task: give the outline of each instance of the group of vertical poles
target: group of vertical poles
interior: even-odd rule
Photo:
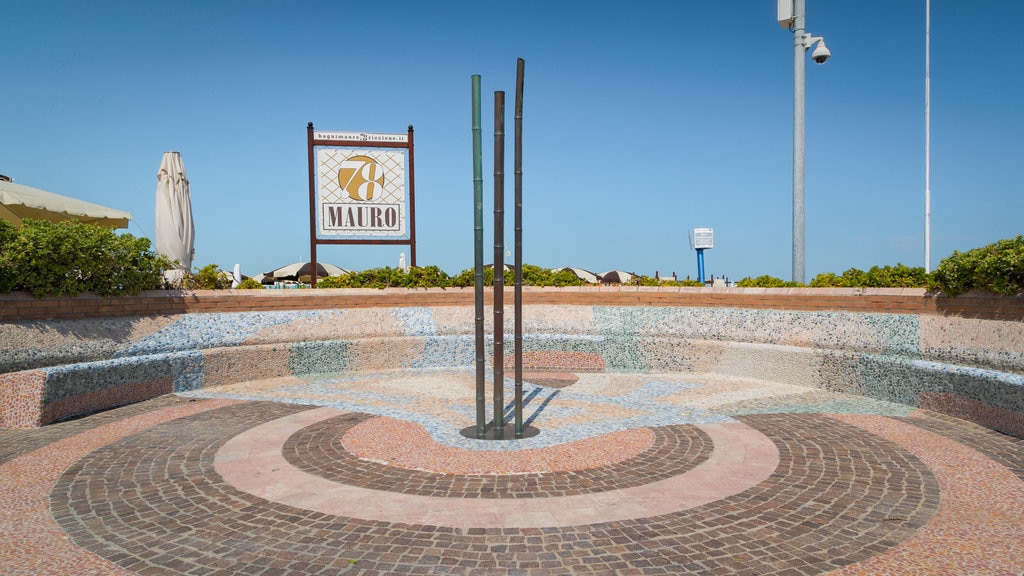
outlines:
[[[502,439],[504,434],[504,217],[505,93],[497,90],[494,94],[494,240],[493,287],[494,341],[493,364],[493,439]],[[486,387],[485,383],[486,357],[484,330],[483,247],[483,195],[480,93],[480,75],[472,75],[472,128],[473,134],[475,281],[476,398],[476,437],[482,439],[486,437]],[[519,58],[517,65],[514,160],[515,184],[515,300],[514,305],[515,357],[514,437],[523,437],[522,399],[522,125],[522,112],[524,60]]]

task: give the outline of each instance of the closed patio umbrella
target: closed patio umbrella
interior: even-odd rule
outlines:
[[[179,269],[185,271],[191,270],[194,248],[194,225],[191,206],[189,182],[179,152],[165,152],[157,175],[155,235],[155,248],[157,253],[179,262]]]

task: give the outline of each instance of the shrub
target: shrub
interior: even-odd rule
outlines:
[[[847,269],[840,277],[831,272],[818,274],[809,285],[813,287],[924,287],[928,285],[928,276],[923,267],[909,267],[899,262],[896,266],[874,266],[867,272],[854,268]]]
[[[0,237],[0,286],[3,291],[25,290],[37,297],[46,296],[75,295],[90,291],[102,296],[138,293],[142,290],[161,288],[163,283],[162,272],[171,266],[167,258],[152,253],[148,238],[137,238],[129,234],[116,235],[111,229],[71,220],[54,223],[27,219],[22,221],[22,229],[12,232],[11,227],[4,227]]]
[[[230,288],[232,283],[232,277],[218,269],[218,264],[208,264],[192,273],[188,273],[183,276],[181,284],[182,288],[194,290],[197,289],[208,289],[213,290]]]
[[[844,278],[831,272],[824,272],[817,275],[811,280],[810,285],[812,287],[844,287]]]
[[[466,269],[451,279],[450,285],[456,287],[468,287],[475,286],[475,273],[474,269]],[[492,286],[494,279],[494,271],[493,267],[486,267],[483,271],[483,286]],[[514,273],[509,270],[504,270],[503,277],[504,285],[509,286],[514,285]],[[524,264],[524,286],[526,283],[526,275],[525,273],[527,266]]]
[[[236,288],[239,289],[264,289],[263,285],[259,282],[252,278],[245,278],[239,284]]]
[[[412,267],[407,272],[399,268],[382,267],[317,280],[317,288],[374,288],[383,289],[389,287],[424,288],[431,287],[445,287],[451,285],[450,277],[436,266]]]
[[[534,265],[523,264],[522,269],[522,275],[523,285],[532,286],[578,286],[585,285],[586,282],[577,277],[571,270],[560,270],[556,273],[550,269]],[[506,272],[506,284],[514,285],[514,273]],[[507,278],[511,275],[511,281]]]
[[[1015,238],[1000,240],[992,244],[961,253],[957,251],[940,262],[932,276],[930,287],[939,289],[948,296],[955,296],[974,289],[984,290],[1000,294],[1015,295],[1024,292],[1024,235]]]
[[[318,278],[316,287],[325,289],[334,288],[350,287],[345,279],[345,275],[340,276],[331,276],[323,278]]]
[[[12,259],[10,255],[16,238],[18,233],[14,226],[4,220],[0,219],[0,293],[7,293],[14,289],[15,281],[15,274]]]
[[[696,280],[692,280],[688,278],[681,280],[675,280],[642,275],[635,276],[626,284],[641,286],[679,286],[704,287],[705,284]]]
[[[736,287],[761,287],[768,288],[791,287],[798,287],[803,285],[797,282],[787,281],[768,275],[763,275],[756,278],[745,277],[736,283]]]

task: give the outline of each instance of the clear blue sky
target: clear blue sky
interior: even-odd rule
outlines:
[[[240,265],[248,276],[309,256],[306,122],[324,130],[400,133],[415,125],[418,261],[455,273],[473,266],[473,229],[470,76],[483,76],[486,197],[491,198],[492,92],[506,90],[511,134],[516,58],[526,59],[524,122],[524,261],[532,264],[696,276],[696,254],[688,249],[687,229],[714,227],[716,247],[706,253],[706,272],[718,276],[791,276],[793,37],[776,22],[776,0],[621,2],[592,1],[446,2],[70,2],[5,0],[0,8],[4,31],[0,59],[0,171],[17,182],[129,211],[136,217],[128,232],[153,238],[156,173],[164,150],[180,150],[190,179],[196,234],[196,264]],[[825,38],[833,56],[826,65],[807,64],[806,275],[897,263],[924,265],[924,0],[807,0],[807,30]],[[1024,153],[1024,3],[1018,0],[932,1],[932,267],[949,254],[1024,233],[1024,193],[1020,176]],[[406,247],[320,246],[318,259],[352,269],[395,265]],[[492,255],[492,205],[485,203],[486,260]],[[511,217],[512,157],[506,164],[507,213]],[[505,244],[512,247],[511,221]]]

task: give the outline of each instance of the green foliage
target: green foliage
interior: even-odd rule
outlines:
[[[553,286],[557,287],[586,285],[587,283],[579,278],[572,272],[568,270],[561,270],[555,273],[550,269],[528,264],[522,264],[522,281],[524,286]],[[473,269],[465,269],[451,279],[451,286],[458,287],[470,287],[475,285],[475,273]],[[488,267],[483,270],[483,285],[488,286],[493,285],[494,275],[493,267]],[[513,286],[515,282],[515,273],[510,270],[505,270],[503,275],[504,285]]]
[[[831,272],[824,272],[818,274],[811,280],[810,285],[812,287],[843,287],[844,278]]]
[[[910,267],[898,262],[896,266],[874,266],[866,272],[855,268],[847,269],[840,277],[833,273],[820,273],[811,281],[810,286],[815,287],[848,287],[852,288],[871,287],[924,287],[928,285],[928,276],[923,267]]]
[[[264,289],[263,285],[259,282],[252,278],[245,278],[239,284],[236,288],[239,289]]]
[[[15,241],[18,234],[14,226],[4,220],[0,219],[0,293],[7,293],[14,289],[15,281],[15,274],[13,261],[10,255]]]
[[[627,285],[646,286],[658,286],[662,284],[661,280],[655,278],[642,275],[638,275],[640,276],[635,276],[626,283]]]
[[[641,275],[635,276],[626,284],[641,286],[680,286],[703,287],[705,284],[695,280],[686,279],[682,280],[672,280]]]
[[[1024,292],[1024,235],[1015,238],[1000,240],[992,244],[964,252],[955,251],[952,255],[942,260],[933,274],[930,287],[939,289],[948,296],[955,296],[974,289],[984,290],[1000,294],[1015,295]]]
[[[754,278],[746,277],[736,283],[736,287],[757,287],[770,288],[793,287],[799,287],[804,285],[796,282],[787,281],[768,275],[764,275]]]
[[[561,270],[555,273],[550,269],[540,267],[535,265],[523,264],[522,269],[522,277],[523,285],[530,286],[578,286],[585,285],[586,282],[578,278],[572,271],[566,270]],[[506,272],[506,276],[512,276],[511,282],[506,277],[506,284],[514,284],[514,273],[510,272]]]
[[[57,223],[25,219],[21,229],[12,232],[11,227],[4,227],[0,233],[0,291],[25,290],[37,297],[46,296],[76,295],[89,291],[101,296],[136,294],[143,290],[160,288],[162,284],[162,272],[171,265],[166,259],[151,252],[148,238],[137,238],[129,234],[117,235],[110,229],[70,220]]]
[[[341,276],[331,276],[323,278],[318,278],[316,287],[325,289],[332,288],[338,288],[349,287],[346,278],[346,274]]]
[[[451,278],[437,266],[412,267],[406,272],[400,268],[382,267],[317,280],[317,288],[375,288],[382,289],[390,287],[420,288],[437,287],[446,287],[451,285]]]
[[[476,273],[471,269],[460,272],[452,281],[452,286],[459,288],[466,288],[476,285]],[[483,269],[483,286],[495,286],[495,269],[491,265],[490,268]],[[515,275],[508,269],[502,276],[506,286],[513,286],[515,283]],[[526,264],[523,265],[523,284],[526,284],[525,276]]]
[[[217,264],[208,264],[192,273],[188,273],[183,276],[181,284],[181,288],[190,290],[203,289],[213,290],[230,288],[232,283],[232,277],[219,269]]]
[[[461,288],[473,286],[475,285],[475,273],[473,269],[466,269],[451,277],[451,285],[454,287],[459,287]]]

